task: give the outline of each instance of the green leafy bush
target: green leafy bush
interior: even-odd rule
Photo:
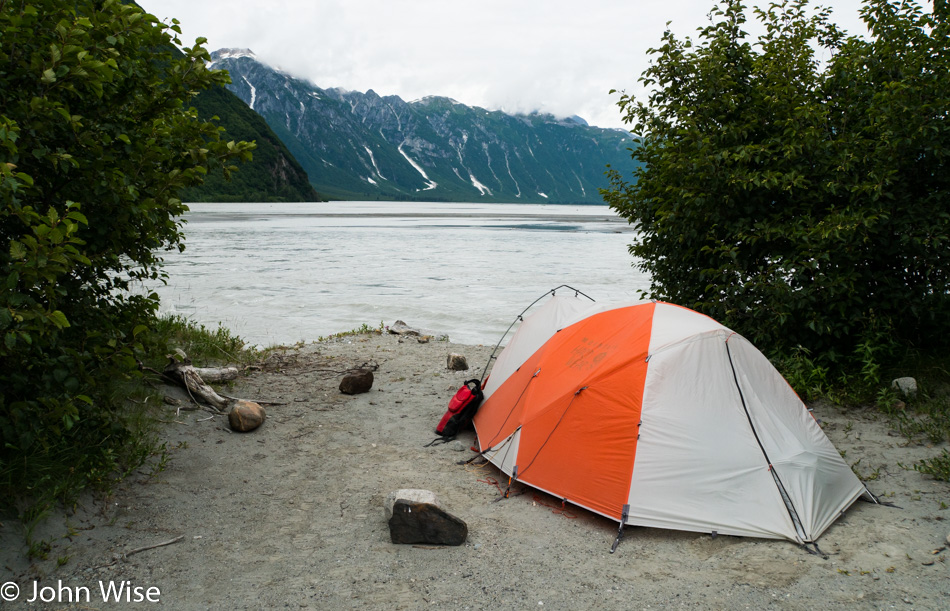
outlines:
[[[106,392],[112,382],[136,376],[142,335],[154,321],[159,298],[128,291],[135,280],[161,277],[161,250],[183,248],[179,215],[186,210],[177,195],[181,189],[200,184],[210,167],[230,173],[232,160],[249,158],[252,144],[223,141],[215,124],[200,121],[186,103],[197,91],[228,82],[226,73],[206,70],[202,60],[209,58],[202,41],[178,51],[178,23],[167,26],[137,8],[113,0],[69,2],[30,0],[23,2],[0,2],[0,201],[0,469],[1,496],[38,493],[58,467],[77,486],[102,481],[124,463],[142,459],[117,401]]]
[[[765,32],[752,42],[745,31],[745,6],[738,0],[726,0],[712,11],[712,21],[692,42],[667,31],[640,81],[651,92],[641,101],[625,93],[618,104],[639,138],[632,157],[643,164],[630,180],[614,171],[604,200],[640,230],[630,249],[640,269],[651,275],[650,296],[697,308],[740,332],[769,353],[788,355],[801,348],[813,364],[837,371],[863,367],[872,351],[874,363],[884,362],[897,348],[946,349],[950,335],[950,124],[946,120],[950,106],[950,50],[946,3],[936,3],[934,13],[924,13],[916,3],[866,0],[861,14],[871,31],[870,38],[848,37],[832,24],[827,9],[810,11],[805,0],[786,1],[755,12]],[[861,377],[879,377],[880,371],[865,370]]]

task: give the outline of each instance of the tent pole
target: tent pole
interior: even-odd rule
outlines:
[[[576,295],[585,297],[595,303],[595,300],[589,296],[575,288],[565,284],[563,284],[546,292],[536,299],[523,310],[512,322],[501,337],[493,350],[487,361],[480,380],[483,384],[485,381],[485,376],[502,342],[514,326],[519,320],[523,321],[523,315],[538,302],[548,295],[554,295],[558,289],[565,288],[574,291]]]

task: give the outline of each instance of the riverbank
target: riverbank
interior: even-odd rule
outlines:
[[[267,609],[282,606],[324,609],[510,608],[581,609],[671,607],[726,609],[901,608],[942,609],[950,599],[949,486],[904,468],[937,451],[905,440],[874,411],[846,411],[824,404],[813,406],[828,436],[874,491],[901,508],[856,503],[818,541],[828,559],[810,555],[792,543],[630,527],[615,554],[609,554],[617,524],[574,507],[564,511],[551,498],[530,490],[497,503],[499,471],[456,464],[471,456],[472,432],[460,437],[462,442],[425,448],[450,397],[466,378],[479,376],[493,346],[469,346],[372,334],[342,337],[276,354],[265,370],[242,379],[226,394],[272,402],[265,425],[250,434],[231,433],[224,418],[163,407],[170,459],[157,476],[132,476],[111,498],[85,501],[67,520],[71,536],[62,537],[64,520],[51,517],[33,539],[56,538],[46,561],[26,562],[22,531],[9,521],[0,528],[0,582],[17,584],[23,596],[4,608],[26,608],[35,583],[62,593],[91,593],[76,608],[103,608],[99,583],[158,589],[160,602],[170,608]],[[448,510],[468,522],[469,538],[461,547],[393,546],[383,514],[384,496],[398,488],[428,488],[441,496]],[[339,371],[367,362],[379,364],[371,392],[349,397],[338,392]],[[445,367],[449,352],[464,353],[473,370],[453,373]],[[178,539],[175,543],[120,557],[130,551]],[[59,598],[41,609],[69,607]]]

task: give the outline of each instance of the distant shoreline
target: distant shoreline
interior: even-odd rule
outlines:
[[[418,210],[382,211],[377,210],[360,212],[344,210],[321,210],[316,209],[303,211],[278,211],[268,210],[268,214],[278,215],[285,218],[392,218],[429,219],[441,218],[472,219],[482,218],[482,213],[456,210],[422,211]],[[606,205],[585,204],[481,203],[433,202],[407,202],[339,201],[327,202],[311,202],[316,205],[335,205],[358,204],[383,205],[387,204],[428,206],[435,205],[450,207],[474,206],[548,206],[586,208],[607,208]],[[247,214],[260,214],[255,211],[233,210],[221,211],[199,210],[203,206],[248,206],[259,205],[274,206],[293,205],[293,203],[279,204],[266,203],[198,202],[188,204],[191,212],[198,212],[201,216],[193,220],[216,220],[229,217],[238,218]],[[628,221],[614,213],[598,211],[592,211],[589,213],[557,214],[557,222],[604,222],[618,225],[618,230],[622,227],[629,227]],[[514,219],[537,220],[539,215],[520,212],[492,212],[492,219]],[[298,205],[308,205],[308,202],[297,202]]]

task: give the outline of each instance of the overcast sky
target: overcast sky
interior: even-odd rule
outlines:
[[[182,0],[138,0],[139,4],[165,22],[174,17],[181,21],[183,45],[190,46],[199,35],[207,38],[209,51],[225,47],[249,48],[263,61],[324,88],[336,87],[399,96],[408,101],[428,95],[448,96],[469,105],[515,112],[545,111],[560,116],[579,115],[595,126],[623,127],[612,89],[640,92],[637,80],[648,65],[647,48],[658,46],[667,20],[678,37],[695,37],[696,29],[706,24],[713,0]],[[826,0],[817,4],[834,8],[833,21],[851,33],[864,33],[858,14],[861,0]]]

